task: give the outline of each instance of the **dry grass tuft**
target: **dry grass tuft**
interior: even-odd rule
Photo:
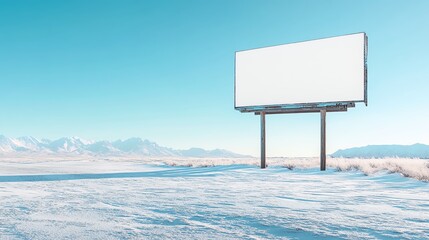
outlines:
[[[361,159],[355,158],[351,159],[347,158],[327,158],[327,167],[335,169],[337,171],[360,171],[367,175],[371,175],[380,171],[386,171],[390,173],[398,173],[406,177],[414,178],[423,181],[429,181],[429,160],[423,159],[392,158],[374,159]],[[163,163],[173,166],[207,167],[214,166],[238,164],[252,165],[259,166],[259,159],[255,158],[183,158],[181,159],[165,159]],[[319,158],[268,158],[267,163],[271,166],[280,166],[292,170],[297,168],[301,169],[318,168],[320,163]]]

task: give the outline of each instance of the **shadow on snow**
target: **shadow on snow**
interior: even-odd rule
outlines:
[[[176,167],[165,170],[150,171],[140,172],[129,172],[107,173],[93,173],[63,174],[50,174],[28,175],[16,175],[0,176],[0,182],[28,182],[59,181],[72,180],[95,179],[104,179],[127,178],[134,178],[157,177],[161,178],[164,177],[210,177],[215,176],[219,174],[224,171],[233,170],[244,167],[236,164],[231,166],[202,167],[195,168],[193,167]]]

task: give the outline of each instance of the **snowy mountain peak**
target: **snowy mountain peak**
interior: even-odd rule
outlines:
[[[79,137],[63,137],[52,141],[47,139],[37,140],[39,139],[30,136],[15,138],[9,138],[0,134],[0,153],[7,154],[12,154],[20,152],[43,153],[49,153],[53,154],[62,153],[104,155],[129,155],[152,156],[193,157],[249,157],[224,150],[217,149],[209,151],[199,148],[192,148],[188,150],[176,150],[169,148],[160,146],[154,142],[136,137],[130,138],[123,141],[119,140],[113,142],[107,141],[92,141],[83,139]]]
[[[429,158],[429,145],[417,143],[412,145],[370,145],[362,147],[358,147],[346,149],[342,149],[337,151],[330,156],[334,157],[362,158],[374,158],[395,157],[418,158]]]

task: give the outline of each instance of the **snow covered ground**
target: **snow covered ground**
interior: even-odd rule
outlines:
[[[0,239],[183,239],[318,239],[429,239],[429,182],[405,177],[397,171],[392,171],[398,159],[382,160],[364,160],[361,165],[338,160],[328,159],[329,170],[321,173],[314,165],[317,159],[298,159],[287,161],[283,159],[268,159],[269,168],[262,170],[256,166],[257,160],[217,159],[169,159],[155,160],[120,159],[112,160],[104,159],[30,160],[1,158],[0,167]],[[414,168],[427,168],[427,160],[408,160]],[[373,171],[364,173],[367,167]],[[210,166],[206,167],[191,167],[187,166]],[[419,173],[425,174],[425,169]]]

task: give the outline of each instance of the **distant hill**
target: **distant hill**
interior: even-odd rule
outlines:
[[[134,155],[160,157],[170,156],[173,157],[220,157],[231,158],[250,157],[222,149],[208,150],[197,148],[192,148],[185,150],[178,150],[161,146],[153,142],[139,138],[130,138],[126,140],[108,141],[90,141],[77,137],[63,137],[53,141],[46,139],[39,140],[33,137],[28,137],[10,138],[0,134],[0,154],[7,155],[12,155],[18,153],[28,153],[57,154],[72,153],[76,155],[83,154],[92,155],[119,156]]]
[[[333,157],[360,158],[376,158],[393,157],[416,158],[429,158],[429,145],[421,144],[415,144],[411,145],[372,145],[361,147],[357,147],[346,149],[339,150],[330,155]]]

